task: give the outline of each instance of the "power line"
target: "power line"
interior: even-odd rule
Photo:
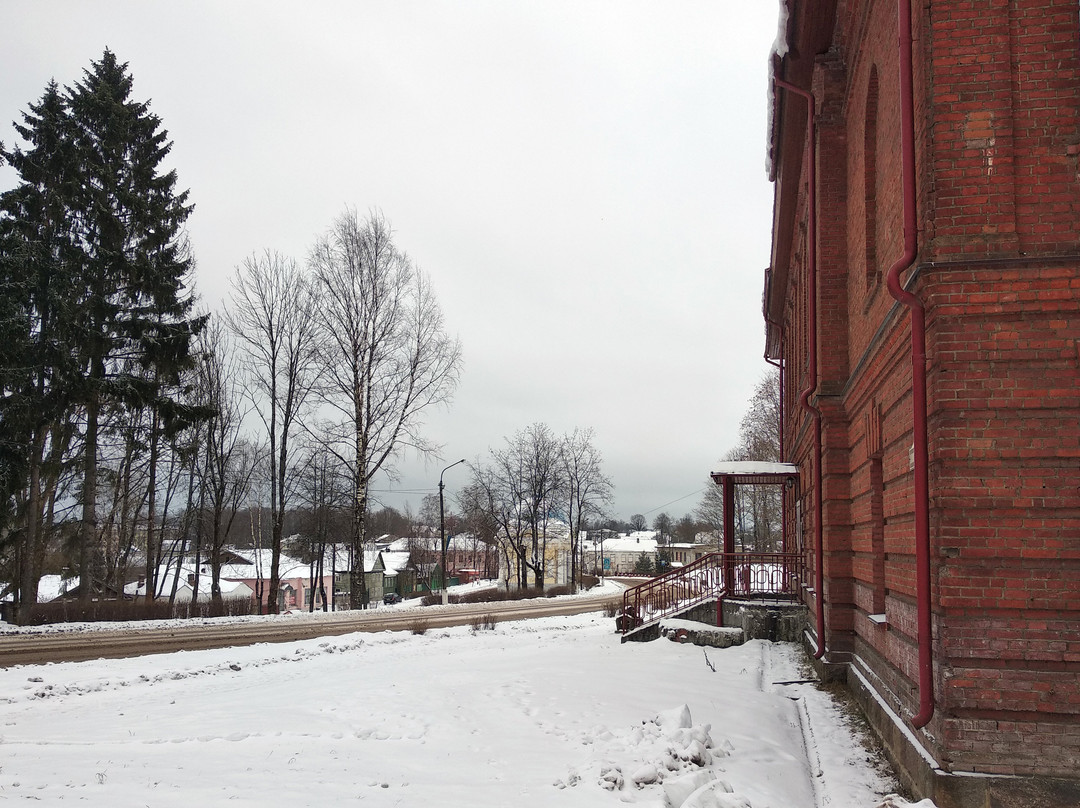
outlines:
[[[659,506],[644,512],[642,515],[645,516],[682,501],[690,497],[703,493],[706,489],[702,488],[687,494],[681,497]]]

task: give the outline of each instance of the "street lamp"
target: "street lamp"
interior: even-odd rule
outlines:
[[[446,545],[443,489],[444,491],[443,475],[446,471],[455,466],[466,462],[464,458],[444,468],[440,474],[439,486],[440,526],[440,541],[443,584],[443,604],[448,604],[448,582]]]

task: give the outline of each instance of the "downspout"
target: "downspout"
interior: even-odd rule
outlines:
[[[806,150],[808,169],[808,250],[807,265],[808,287],[808,387],[801,392],[800,404],[804,411],[810,414],[814,422],[814,468],[815,566],[815,617],[817,626],[816,649],[812,656],[820,660],[825,654],[825,623],[823,581],[824,576],[823,553],[822,454],[822,439],[821,412],[809,402],[817,387],[817,274],[816,187],[815,148],[816,137],[815,120],[815,103],[813,94],[780,79],[774,79],[776,85],[803,97],[808,103],[808,130]]]
[[[902,288],[900,274],[914,263],[917,249],[916,172],[914,142],[914,110],[911,0],[898,0],[898,45],[900,90],[904,252],[887,272],[887,286],[892,297],[907,307],[911,314],[911,343],[914,467],[913,472],[916,557],[917,631],[920,711],[911,721],[917,730],[928,724],[934,713],[929,516],[925,311],[923,302],[914,294]]]

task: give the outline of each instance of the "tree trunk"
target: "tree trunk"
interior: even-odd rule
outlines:
[[[80,531],[79,567],[81,594],[80,600],[85,604],[90,602],[93,588],[91,578],[91,553],[96,549],[97,533],[97,465],[98,423],[100,411],[100,393],[97,387],[104,373],[100,360],[94,360],[94,372],[90,380],[91,388],[86,407],[86,429],[84,443],[84,474],[82,492],[82,517]]]
[[[25,533],[19,558],[18,622],[22,623],[29,609],[37,600],[37,591],[40,574],[40,568],[36,563],[39,553],[39,543],[43,544],[41,535],[42,531],[41,465],[44,448],[44,430],[39,429],[35,432],[30,459],[30,483],[26,509],[26,518]]]
[[[359,469],[360,460],[357,459],[358,467],[356,493],[353,505],[353,534],[352,538],[353,546],[352,567],[350,573],[350,608],[354,609],[367,608],[368,602],[368,595],[365,575],[364,552],[364,540],[367,506],[368,490],[367,483]]]
[[[159,552],[154,540],[156,497],[156,477],[159,443],[158,429],[159,425],[159,415],[155,405],[151,417],[149,475],[147,496],[146,547],[146,563],[145,567],[146,599],[148,603],[153,600],[156,590]]]

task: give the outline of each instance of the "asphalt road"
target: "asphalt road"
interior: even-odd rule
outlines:
[[[315,615],[292,615],[257,621],[159,627],[152,624],[132,624],[121,629],[100,631],[58,631],[54,633],[22,633],[0,634],[0,667],[28,664],[128,657],[185,650],[200,650],[252,644],[286,642],[358,632],[406,631],[470,624],[483,617],[497,622],[599,611],[614,603],[622,603],[622,593],[557,599],[538,599],[416,608],[381,608],[369,611],[347,611]]]

